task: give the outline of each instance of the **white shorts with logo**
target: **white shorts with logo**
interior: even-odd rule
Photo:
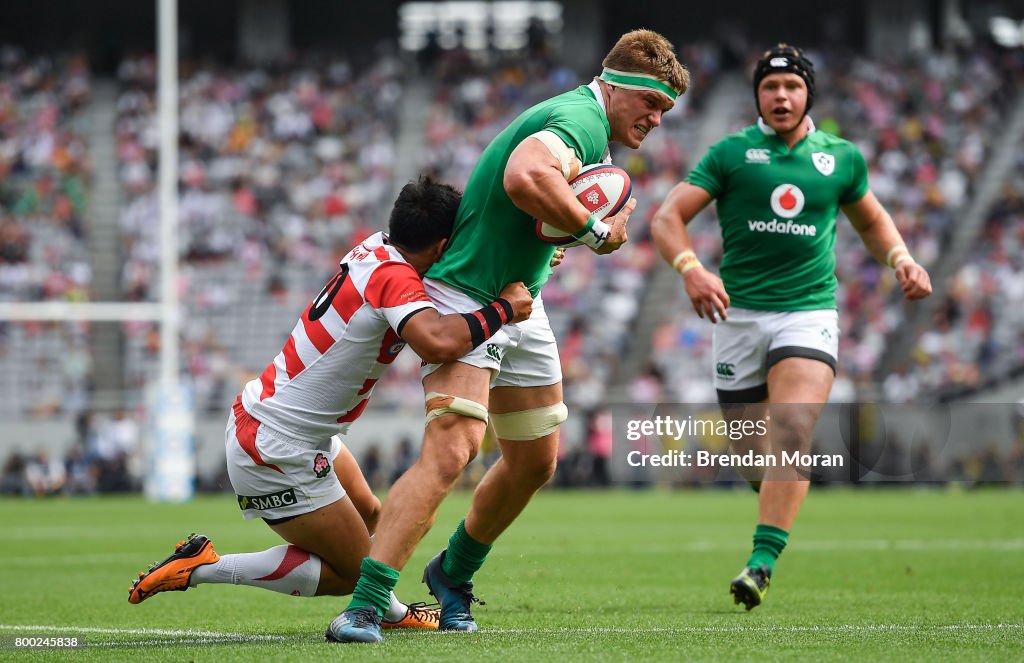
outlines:
[[[263,518],[271,521],[299,516],[331,504],[345,497],[346,493],[333,469],[333,461],[341,449],[342,440],[336,435],[328,441],[317,443],[288,437],[254,419],[237,403],[229,417],[226,433],[226,454],[228,475],[242,514],[246,519]]]
[[[714,380],[720,403],[753,403],[767,399],[767,373],[772,366],[783,359],[794,357],[808,358],[824,362],[835,371],[837,365],[839,333],[837,311],[833,309],[787,312],[757,311],[730,307],[727,319],[715,325],[713,334]]]
[[[531,387],[552,385],[562,381],[562,376],[557,344],[545,311],[542,298],[539,294],[534,300],[531,317],[524,322],[505,325],[486,341],[458,360],[469,365],[492,370],[491,387]],[[425,277],[424,282],[426,292],[441,314],[469,313],[481,309],[481,304],[471,297],[448,284]],[[425,364],[421,371],[423,378],[439,368],[442,364]]]

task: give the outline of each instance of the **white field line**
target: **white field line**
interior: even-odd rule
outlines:
[[[283,636],[256,634],[230,633],[189,629],[185,630],[151,629],[132,629],[47,625],[22,625],[0,624],[0,632],[7,631],[18,631],[39,633],[44,632],[120,635],[182,637],[200,640],[207,639],[222,641],[279,641],[289,639]]]
[[[194,638],[135,640],[111,641],[96,641],[90,640],[85,644],[90,648],[113,647],[173,646],[207,645],[216,644],[240,644],[272,641],[265,638],[260,638],[256,636],[246,636],[242,637],[216,638]],[[307,638],[282,638],[271,640],[275,642],[281,642],[287,640],[307,640]]]
[[[967,551],[988,551],[999,552],[1024,550],[1024,538],[1014,539],[984,540],[964,539],[914,540],[886,539],[814,540],[801,540],[792,544],[786,549],[789,554],[796,551],[809,553],[847,551],[909,551],[932,552]],[[608,542],[597,549],[587,550],[573,550],[573,556],[597,555],[604,556],[618,552],[642,552],[648,554],[689,552],[724,552],[737,550],[737,542],[713,541],[682,541],[678,543],[661,542],[648,544],[635,542],[627,546]],[[516,547],[515,555],[564,555],[569,544],[553,543],[547,546]]]
[[[923,625],[901,624],[858,624],[793,626],[771,625],[746,626],[742,625],[728,626],[658,627],[617,628],[589,627],[482,629],[477,633],[484,634],[577,634],[656,634],[739,633],[845,633],[918,631],[922,632],[939,631],[975,631],[1020,630],[1024,629],[1024,623],[1000,623],[998,624],[951,624]]]
[[[535,635],[612,634],[635,635],[664,634],[724,634],[747,633],[761,634],[816,633],[958,632],[965,631],[990,632],[1003,630],[1018,631],[1024,629],[1024,623],[972,624],[961,624],[914,625],[910,624],[859,624],[792,626],[767,625],[751,626],[716,626],[625,628],[584,627],[487,629],[478,630],[476,637],[491,635]],[[273,642],[305,640],[305,636],[282,636],[190,630],[144,629],[129,629],[40,625],[14,625],[0,624],[0,631],[51,632],[140,636],[147,636],[146,640],[88,641],[89,647],[116,646],[169,645]],[[163,636],[168,639],[159,639],[152,636]]]
[[[1024,539],[977,540],[968,539],[911,540],[862,539],[845,540],[808,540],[799,542],[790,546],[790,552],[882,551],[920,551],[924,552],[975,551],[1007,552],[1024,550]],[[113,562],[136,562],[140,569],[162,554],[158,552],[117,552],[80,555],[49,555],[9,556],[0,554],[0,559],[5,565],[32,566],[47,566],[64,563],[85,564],[103,564]],[[630,545],[627,550],[648,553],[704,552],[732,551],[737,548],[736,543],[699,541],[692,541],[675,544],[661,543]],[[618,550],[625,551],[626,547],[611,547],[604,545],[598,550],[586,550],[574,551],[573,555],[584,556],[589,554],[603,556]],[[564,554],[564,547],[558,544],[543,547],[531,548],[525,554]],[[523,548],[517,548],[517,554],[524,553]]]
[[[929,550],[946,551],[977,550],[1003,551],[1024,550],[1024,538],[1017,539],[984,540],[966,539],[912,540],[888,539],[853,539],[845,541],[835,540],[812,540],[800,541],[791,546],[791,550],[832,552],[842,550],[890,550],[925,551]],[[735,545],[729,544],[725,545],[706,542],[692,542],[682,544],[681,549],[696,551],[733,549]]]

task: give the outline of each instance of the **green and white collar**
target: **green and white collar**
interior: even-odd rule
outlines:
[[[764,122],[763,118],[759,115],[757,122],[758,127],[764,135],[776,135],[776,131]],[[812,118],[808,115],[808,119],[810,123],[808,134],[812,133],[817,130]]]

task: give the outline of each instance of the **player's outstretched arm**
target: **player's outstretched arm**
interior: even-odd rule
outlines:
[[[428,363],[443,363],[457,360],[487,340],[504,324],[511,322],[520,322],[528,319],[532,311],[533,298],[521,281],[505,286],[496,301],[472,313],[441,315],[433,308],[425,308],[410,316],[398,332],[420,357]]]
[[[871,254],[880,262],[894,269],[896,278],[900,284],[905,297],[909,300],[921,299],[931,294],[932,288],[929,275],[925,269],[914,261],[891,217],[870,189],[861,199],[854,203],[843,206],[843,210]]]
[[[693,249],[687,230],[687,224],[705,207],[711,202],[711,196],[705,189],[683,182],[674,187],[652,220],[651,232],[659,252],[663,259],[682,275],[686,290],[695,311],[702,318],[706,317],[713,323],[717,322],[716,315],[723,320],[727,318],[726,310],[729,305],[729,297],[720,278],[703,268]]]

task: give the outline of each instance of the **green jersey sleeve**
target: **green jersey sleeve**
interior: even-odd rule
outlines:
[[[552,109],[543,128],[552,132],[559,136],[567,146],[573,149],[584,166],[601,162],[608,145],[607,131],[599,113],[599,108],[595,106],[582,112],[577,108],[556,107]]]
[[[718,198],[724,191],[726,187],[726,180],[722,164],[725,150],[723,140],[711,147],[689,174],[684,181],[704,189],[714,198]]]
[[[850,184],[844,191],[839,200],[839,205],[845,205],[857,202],[866,194],[869,188],[867,166],[866,161],[860,150],[851,144],[850,157],[852,163]]]

